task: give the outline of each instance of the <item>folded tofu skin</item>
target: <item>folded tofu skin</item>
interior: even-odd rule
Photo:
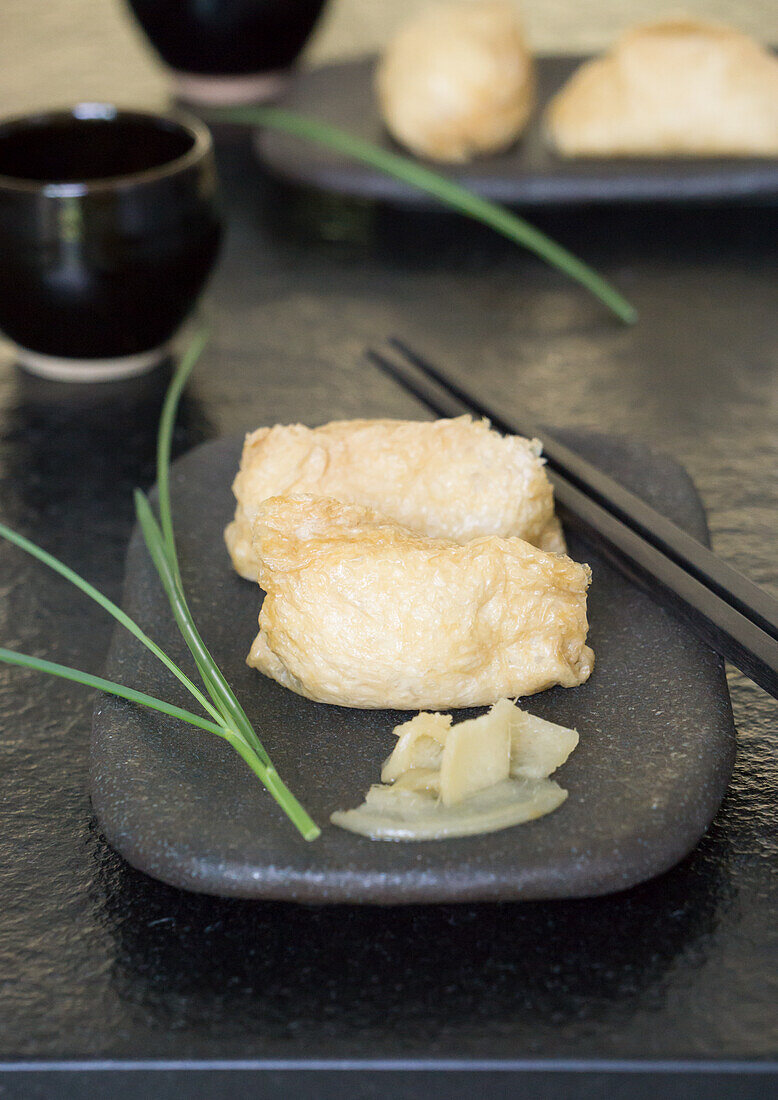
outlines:
[[[477,3],[448,0],[415,13],[388,44],[376,72],[376,89],[382,116],[392,136],[416,155],[444,162],[461,163],[481,154],[492,153],[512,145],[527,123],[534,101],[534,68],[515,4],[509,0],[481,0]]]
[[[560,154],[567,157],[778,156],[778,57],[750,37],[730,27],[677,17],[626,31],[606,54],[583,64],[551,102],[545,113],[545,127],[551,143]]]
[[[543,552],[519,537],[481,536],[467,542],[416,533],[367,507],[307,494],[271,497],[258,507],[253,530],[253,560],[259,564],[259,583],[266,593],[259,618],[259,632],[249,652],[248,663],[292,690],[317,701],[358,708],[443,709],[493,704],[499,698],[529,695],[555,685],[574,687],[589,678],[594,656],[587,644],[586,596],[591,570],[563,555]]]
[[[253,526],[262,505],[269,497],[310,494],[364,506],[418,534],[464,543],[484,535],[515,536],[550,552],[565,552],[561,528],[554,512],[553,490],[544,468],[539,441],[499,434],[485,421],[465,416],[434,421],[358,420],[332,422],[313,429],[298,424],[259,429],[247,436],[233,489],[237,502],[235,516],[224,535],[234,565],[240,576],[257,581],[259,565],[253,542]]]

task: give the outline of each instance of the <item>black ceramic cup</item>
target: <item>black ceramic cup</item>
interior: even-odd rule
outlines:
[[[283,89],[290,69],[312,32],[326,0],[126,0],[152,45],[172,71],[178,96],[188,102],[209,105],[257,102],[274,97]]]
[[[212,142],[208,129],[196,120],[117,109],[110,105],[88,103],[67,110],[0,121],[0,331],[15,344],[19,363],[35,373],[63,380],[100,381],[142,373],[165,358],[170,340],[193,307],[215,262],[221,232],[216,203],[217,182]]]

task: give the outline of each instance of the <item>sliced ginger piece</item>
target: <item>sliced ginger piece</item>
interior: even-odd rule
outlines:
[[[361,807],[332,814],[331,821],[342,828],[376,839],[415,840],[454,838],[498,830],[543,816],[557,808],[566,799],[566,791],[547,777],[564,763],[579,741],[577,732],[522,711],[509,699],[501,699],[483,716],[452,725],[451,715],[422,713],[395,728],[397,746],[384,765],[381,784],[372,785]]]
[[[579,742],[578,731],[545,720],[514,707],[509,720],[511,740],[511,758],[510,775],[517,778],[544,778],[549,776],[566,761]]]
[[[443,749],[440,770],[440,797],[444,806],[451,806],[486,788],[501,782],[509,777],[510,771],[511,736],[509,723],[505,714],[494,715],[494,707],[488,714],[476,719],[468,720],[451,727]]]
[[[497,831],[539,818],[556,809],[567,797],[566,792],[552,779],[536,780],[508,780],[478,792],[461,803],[447,808],[431,794],[400,788],[397,784],[372,786],[361,806],[351,810],[333,813],[331,819],[334,824],[351,832],[377,840],[414,841],[452,839]]]
[[[394,782],[393,789],[401,789],[428,793],[438,797],[440,790],[440,770],[436,768],[428,768],[418,767],[405,772]]]
[[[436,713],[422,712],[403,724],[397,726],[393,731],[398,738],[398,743],[383,767],[381,775],[382,782],[391,783],[399,779],[402,774],[413,769],[439,769],[444,744],[452,723],[452,716]]]

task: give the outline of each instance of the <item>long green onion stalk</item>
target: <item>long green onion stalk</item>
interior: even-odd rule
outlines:
[[[207,712],[217,721],[221,721],[221,716],[204,695],[189,678],[127,614],[107,597],[78,574],[52,555],[0,522],[0,536],[48,566],[86,594],[110,614],[149,649],[180,681]]]
[[[524,247],[586,288],[624,322],[630,324],[637,320],[637,311],[611,284],[586,264],[524,219],[500,205],[478,196],[468,189],[410,158],[383,148],[329,124],[302,114],[271,106],[253,106],[234,108],[213,108],[206,113],[209,120],[264,127],[276,130],[331,149],[348,158],[365,163],[377,170],[435,198],[443,204],[492,228],[507,238]]]
[[[205,730],[224,737],[229,731],[224,727],[167,702],[147,694],[95,675],[50,661],[4,648],[0,648],[0,662],[8,663],[38,671],[87,686],[162,712]]]
[[[171,506],[169,468],[173,430],[179,400],[188,379],[207,342],[207,331],[201,327],[185,353],[168,389],[159,425],[157,459],[159,516],[157,520],[145,495],[136,490],[136,511],[144,539],[169,601],[176,622],[192,654],[205,690],[205,694],[121,608],[60,560],[5,525],[0,524],[0,536],[54,570],[96,602],[148,648],[169,671],[173,673],[211,718],[205,718],[152,696],[83,671],[0,647],[0,661],[66,679],[159,711],[226,740],[252,770],[306,840],[315,840],[320,834],[320,830],[281,779],[233,692],[199,634],[186,601],[176,549]]]

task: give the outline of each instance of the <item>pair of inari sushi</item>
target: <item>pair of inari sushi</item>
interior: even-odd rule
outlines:
[[[224,535],[235,569],[244,577],[257,581],[266,593],[247,663],[294,691],[318,701],[359,708],[438,709],[488,705],[500,698],[527,695],[555,685],[574,687],[589,678],[594,656],[587,644],[586,594],[591,576],[589,568],[568,559],[538,441],[497,434],[486,422],[464,417],[431,422],[364,420],[335,422],[313,429],[298,425],[262,428],[246,437],[240,468],[233,486],[238,508]]]

